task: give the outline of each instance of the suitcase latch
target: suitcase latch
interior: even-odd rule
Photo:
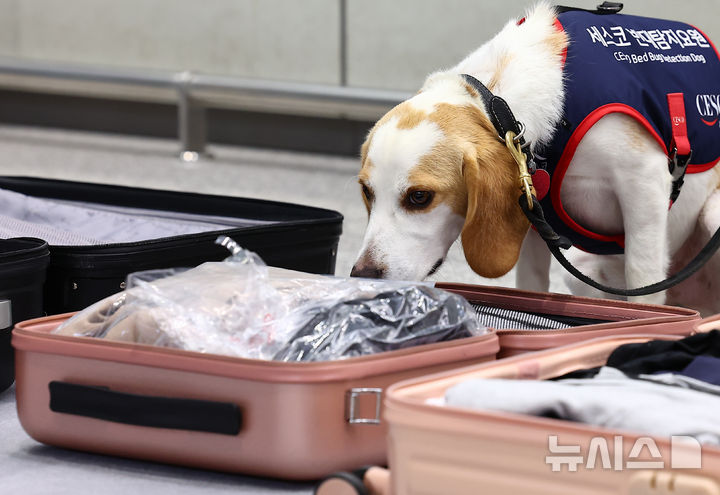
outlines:
[[[346,419],[349,424],[365,424],[380,425],[380,417],[382,393],[382,388],[353,388],[348,391],[346,395]],[[362,400],[362,396],[374,396],[375,401],[374,408],[374,417],[370,418],[364,417],[357,417],[360,413],[360,408],[367,410],[367,400]]]

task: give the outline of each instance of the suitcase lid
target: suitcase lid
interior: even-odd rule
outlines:
[[[47,242],[41,239],[26,237],[15,237],[17,238],[0,239],[0,265],[8,265],[11,263],[23,262],[49,256],[49,250]]]

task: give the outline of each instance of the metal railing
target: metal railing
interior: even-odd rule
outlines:
[[[181,147],[181,158],[188,161],[195,160],[205,152],[207,144],[207,108],[220,108],[356,120],[375,120],[391,108],[411,95],[405,92],[365,88],[240,78],[202,74],[189,71],[163,71],[123,69],[0,58],[0,88],[79,95],[89,95],[121,99],[171,102],[177,104],[178,118],[178,135]]]

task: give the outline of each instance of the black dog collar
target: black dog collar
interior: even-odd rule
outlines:
[[[507,102],[502,98],[493,94],[483,83],[474,77],[468,74],[462,74],[463,79],[474,88],[479,94],[486,108],[487,112],[500,140],[504,143],[506,132],[511,131],[516,135],[515,142],[519,144],[523,150],[527,158],[527,163],[531,174],[535,172],[535,165],[532,154],[529,150],[526,142],[523,136],[525,128],[524,125],[515,118]]]

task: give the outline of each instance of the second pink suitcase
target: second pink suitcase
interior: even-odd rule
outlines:
[[[659,494],[714,495],[720,493],[720,447],[702,446],[697,442],[677,442],[670,438],[653,437],[646,434],[616,430],[560,420],[497,411],[468,409],[443,405],[442,400],[448,388],[469,379],[483,378],[528,379],[547,379],[580,369],[603,365],[612,351],[622,344],[644,342],[659,337],[646,334],[616,338],[606,337],[549,350],[528,354],[399,383],[389,389],[383,413],[391,428],[388,436],[392,491],[393,495],[448,494],[474,494],[478,493],[512,495],[529,492],[537,495],[618,494],[641,495]],[[572,461],[576,470],[567,467]],[[554,463],[558,463],[559,470],[554,471]],[[665,336],[660,338],[673,339],[678,337]]]

